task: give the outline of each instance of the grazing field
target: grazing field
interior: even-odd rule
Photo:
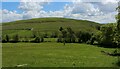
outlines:
[[[61,27],[65,28],[70,27],[75,31],[80,31],[80,30],[84,31],[95,32],[97,31],[96,27],[101,26],[101,24],[95,22],[84,20],[66,19],[68,18],[34,18],[36,19],[23,20],[11,22],[5,23],[2,24],[2,35],[4,35],[9,34],[7,35],[12,36],[18,34],[19,34],[19,36],[23,37],[28,36],[29,36],[29,37],[33,35],[34,31],[39,31],[41,33],[46,33],[50,35],[51,33],[56,32],[58,33],[59,28]],[[31,29],[33,30],[28,30]]]
[[[53,42],[49,43],[50,42],[46,42],[44,43],[3,43],[2,46],[2,58],[3,62],[2,63],[3,67],[13,67],[17,65],[27,64],[26,65],[25,67],[114,67],[115,65],[116,60],[117,62],[117,57],[114,57],[106,55],[100,52],[103,51],[112,52],[116,49],[112,48],[103,48],[95,46],[84,44],[70,43],[65,45],[65,46],[61,43],[57,43]]]

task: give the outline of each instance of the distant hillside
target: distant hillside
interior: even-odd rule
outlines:
[[[11,22],[5,23],[2,24],[3,35],[7,34],[10,35],[18,34],[22,36],[25,35],[23,36],[31,35],[33,32],[34,31],[47,32],[45,33],[53,32],[57,32],[61,26],[62,27],[64,28],[71,27],[74,31],[78,31],[82,30],[85,31],[94,32],[98,29],[95,28],[101,25],[101,24],[95,22],[84,20],[79,20],[64,18],[37,18],[35,19],[23,20]]]

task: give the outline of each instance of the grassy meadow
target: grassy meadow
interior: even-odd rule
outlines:
[[[103,51],[112,52],[116,49],[108,48],[103,48],[90,45],[85,44],[69,43],[64,46],[63,43],[45,42],[47,43],[3,43],[2,52],[3,55],[2,56],[3,59],[2,60],[3,62],[2,63],[3,67],[15,67],[16,65],[23,64],[28,64],[24,67],[114,67],[116,66],[115,63],[117,61],[117,57],[109,56],[102,53],[100,52]]]
[[[57,34],[60,27],[61,27],[65,28],[70,27],[75,31],[81,31],[79,30],[93,32],[97,31],[96,28],[96,26],[100,26],[101,24],[85,20],[77,20],[73,19],[61,18],[36,18],[38,19],[23,20],[11,22],[5,23],[3,23],[2,28],[3,33],[2,31],[3,36],[7,34],[12,37],[14,35],[19,34],[19,36],[24,37],[24,36],[28,36],[29,37],[33,35],[34,31],[39,31],[41,34],[46,33],[49,35],[54,32],[57,32]],[[32,30],[25,30],[27,29],[34,29]]]
[[[11,42],[2,43],[2,66],[5,67],[14,67],[18,65],[26,64],[25,68],[26,67],[115,67],[116,65],[117,59],[118,61],[117,57],[110,56],[100,52],[102,51],[106,51],[111,53],[116,49],[114,48],[107,48],[99,47],[96,45],[92,45],[81,43],[66,43],[64,46],[63,43],[57,43],[57,36],[56,38],[52,38],[50,37],[44,38],[44,42],[39,43],[21,42],[25,40],[31,40],[36,38],[32,37],[35,32],[34,31],[40,32],[39,33],[39,35],[47,33],[48,36],[50,36],[52,32],[53,33],[58,32],[59,35],[59,28],[62,27],[64,28],[71,27],[74,32],[82,30],[83,31],[87,31],[91,33],[94,32],[99,31],[99,30],[95,28],[101,26],[101,24],[89,21],[83,20],[78,20],[63,18],[35,18],[37,19],[23,20],[5,23],[2,24],[2,37],[6,39],[5,35],[9,35],[8,39],[9,37],[10,41],[12,39],[14,35],[18,34],[20,42],[16,43],[9,43]]]

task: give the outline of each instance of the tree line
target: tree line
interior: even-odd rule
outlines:
[[[95,44],[100,45],[106,47],[117,47],[120,43],[120,41],[117,41],[120,39],[119,36],[120,38],[118,31],[118,26],[117,28],[118,24],[116,23],[112,23],[110,24],[106,24],[99,27],[98,31],[94,32],[84,31],[77,31],[77,32],[75,31],[70,27],[65,28],[61,27],[58,29],[58,32],[52,32],[51,35],[49,35],[46,33],[42,34],[41,35],[39,31],[33,31],[33,35],[30,37],[26,37],[28,36],[23,37],[21,37],[25,39],[21,41],[20,38],[22,38],[18,35],[20,34],[13,35],[13,37],[8,36],[10,35],[5,35],[2,40],[3,43],[10,42],[15,42],[13,43],[20,42],[32,42],[37,43],[44,42],[44,38],[57,38],[57,42],[64,43],[64,44],[67,43],[85,43],[93,45],[97,45]]]

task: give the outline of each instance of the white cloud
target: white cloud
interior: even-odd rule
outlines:
[[[42,7],[43,3],[44,2],[21,2],[19,8],[20,9],[26,11],[38,11],[42,9],[43,9],[43,5]]]
[[[115,10],[117,6],[117,0],[100,0],[100,2],[82,2],[84,0],[80,0],[81,2],[73,2],[73,4],[67,4],[64,6],[64,10],[56,11],[49,11],[47,12],[43,10],[44,7],[42,6],[49,3],[48,1],[53,1],[51,0],[45,1],[47,0],[41,0],[44,2],[31,2],[36,0],[30,0],[32,1],[28,2],[25,0],[21,0],[21,2],[19,8],[19,9],[23,10],[23,13],[19,14],[18,13],[14,11],[2,10],[3,18],[2,17],[3,22],[13,21],[17,20],[26,19],[36,18],[47,17],[64,17],[68,18],[81,19],[93,21],[101,23],[104,23],[115,22],[115,21],[114,17],[116,13]]]
[[[5,9],[0,11],[3,13],[1,13],[0,14],[2,14],[2,22],[7,22],[19,20],[22,20],[22,15],[21,14],[17,14],[16,11],[9,11]]]
[[[108,1],[110,0],[106,1],[106,3],[102,3],[102,1],[100,2],[94,2],[96,3],[90,2],[85,3],[87,2],[82,3],[84,2],[75,2],[71,5],[67,5],[67,7],[71,8],[71,12],[72,10],[70,18],[79,19],[81,19],[93,21],[101,23],[106,23],[115,22],[115,16],[117,13],[116,9],[117,5],[117,3],[113,1]]]

